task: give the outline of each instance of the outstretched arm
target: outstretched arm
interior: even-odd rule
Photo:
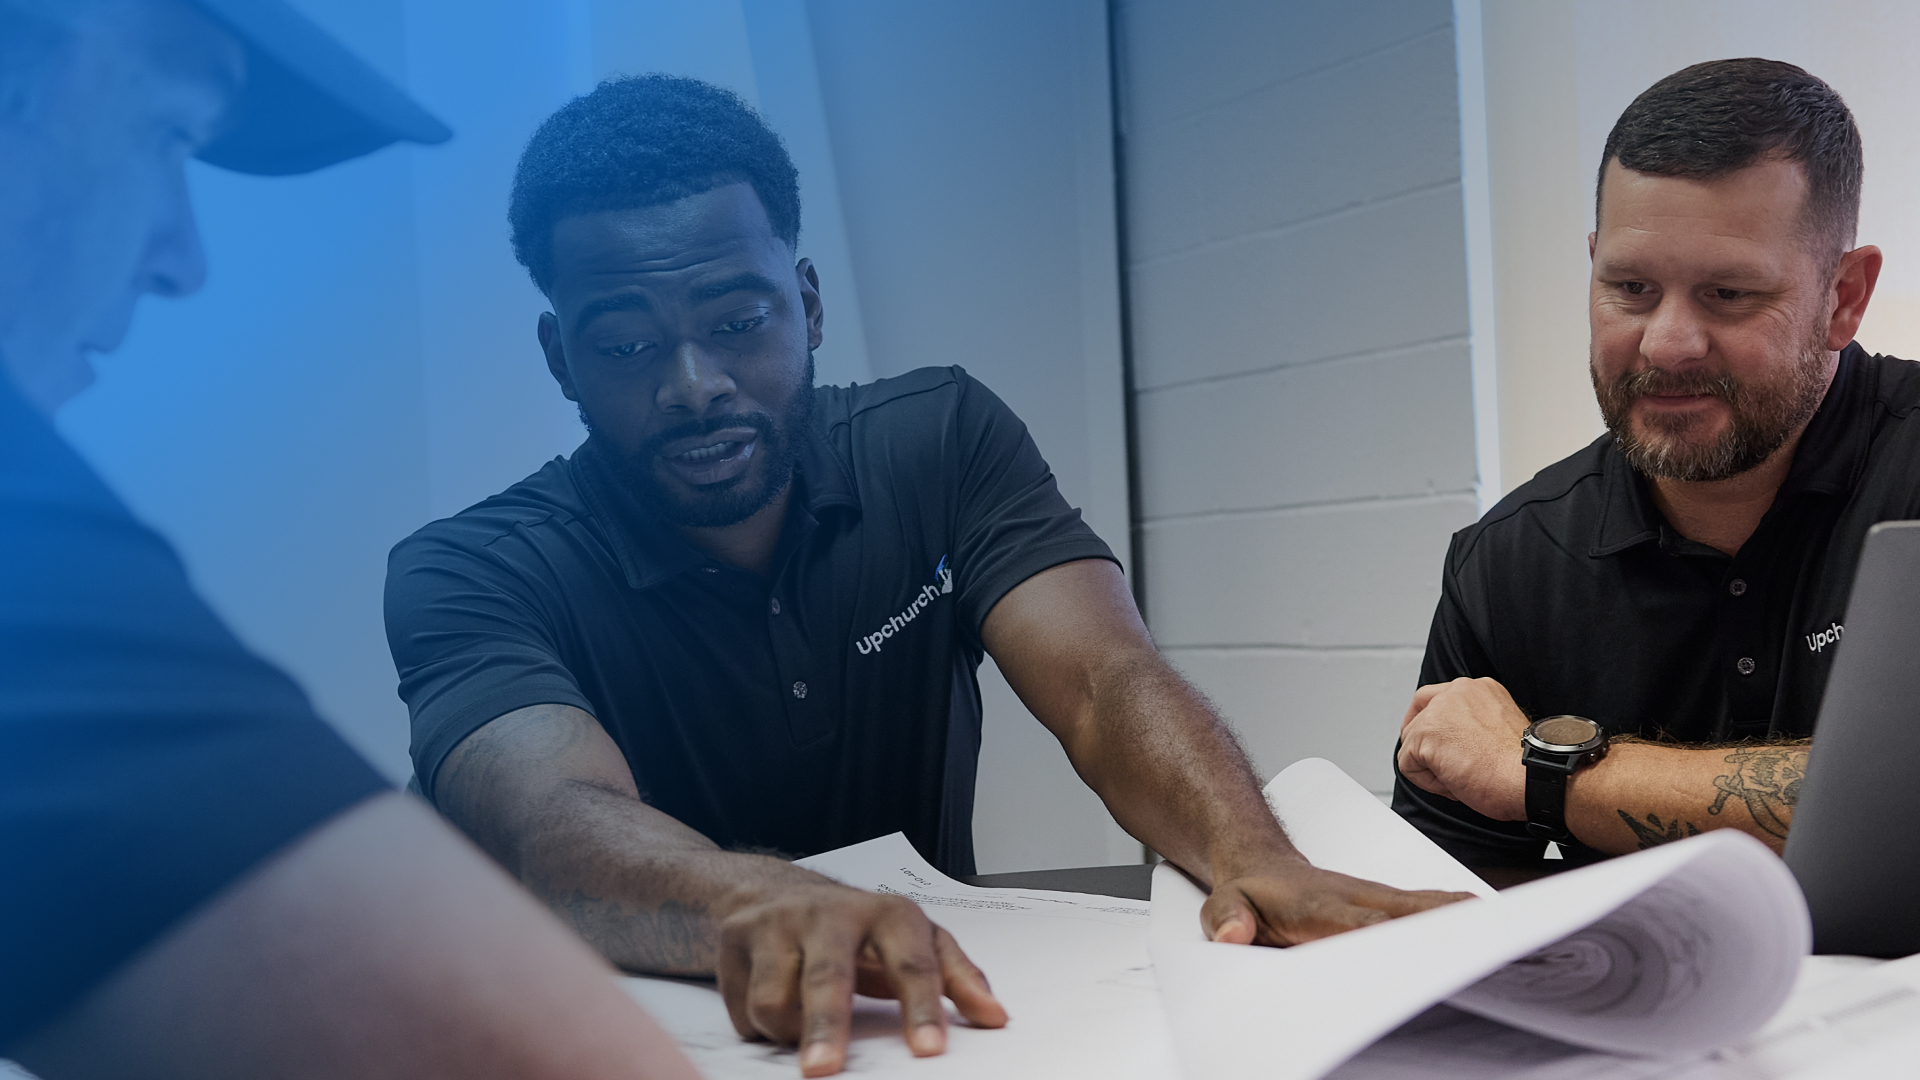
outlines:
[[[1078,773],[1098,793],[1121,826],[1212,889],[1203,917],[1209,938],[1286,946],[1462,898],[1463,894],[1402,891],[1313,868],[1293,847],[1271,812],[1241,748],[1204,698],[1171,668],[1154,647],[1117,567],[1103,560],[1083,560],[1056,566],[1023,582],[999,601],[982,624],[983,642],[1027,707],[1058,737]]]
[[[613,972],[429,810],[404,796],[385,794],[348,811],[258,868],[129,964],[52,1025],[7,1050],[43,1078],[314,1078],[633,1080],[693,1080],[698,1075],[676,1047],[613,983]]]
[[[1757,837],[1778,852],[1784,847],[1811,748],[1810,742],[1693,746],[1676,746],[1628,738],[1614,740],[1605,758],[1573,775],[1568,787],[1566,817],[1569,832],[1587,846],[1612,854],[1630,852],[1718,828],[1735,828]],[[1428,791],[1459,801],[1492,819],[1525,820],[1525,777],[1519,740],[1529,721],[1496,680],[1464,678],[1419,688],[1403,722],[1398,765],[1408,781]]]
[[[853,993],[899,998],[908,1042],[915,1054],[937,1054],[945,1048],[944,992],[970,1021],[983,1027],[1004,1025],[1007,1017],[980,974],[947,932],[931,923],[911,901],[854,890],[777,858],[724,851],[700,833],[642,801],[623,755],[594,717],[572,706],[544,705],[508,712],[460,742],[441,767],[434,786],[441,809],[613,963],[628,970],[682,976],[715,976],[740,1035],[801,1046],[800,1066],[807,1076],[837,1072],[845,1061]]]

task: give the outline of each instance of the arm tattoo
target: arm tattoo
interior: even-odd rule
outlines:
[[[1617,814],[1634,834],[1639,850],[1646,850],[1658,845],[1687,837],[1700,835],[1701,831],[1697,825],[1677,819],[1663,823],[1656,814],[1648,813],[1644,823],[1634,818],[1624,809],[1617,809]]]
[[[1715,777],[1713,782],[1718,793],[1708,811],[1710,815],[1719,815],[1731,799],[1740,798],[1758,827],[1769,835],[1785,840],[1805,773],[1808,752],[1805,747],[1761,746],[1737,750],[1723,759],[1734,768],[1728,773]]]

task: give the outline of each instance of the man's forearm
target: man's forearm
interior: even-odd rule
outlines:
[[[1604,760],[1574,776],[1568,790],[1567,819],[1572,834],[1592,848],[1617,854],[1646,848],[1716,828],[1739,828],[1779,851],[1783,848],[1806,769],[1811,743],[1743,744],[1704,748],[1629,741],[1615,743]]]
[[[627,971],[703,977],[715,974],[720,922],[743,896],[788,879],[822,884],[827,880],[776,858],[723,851],[699,832],[642,802],[616,746],[588,713],[566,706],[548,705],[519,710],[495,720],[462,742],[442,767],[435,791],[439,808],[609,960]]]
[[[668,1039],[609,982],[607,969],[445,824],[411,799],[386,794],[343,813],[261,864],[138,954],[65,1015],[10,1051],[43,1076],[244,1078],[408,1078],[412,1080],[606,1080],[697,1076]]]
[[[1213,941],[1290,946],[1463,898],[1463,894],[1403,891],[1314,867],[1294,848],[1268,806],[1250,765],[1233,735],[1201,694],[1182,679],[1154,648],[1117,568],[1101,560],[1063,564],[1033,576],[1002,598],[982,625],[982,640],[1026,705],[1060,740],[1075,768],[1125,829],[1204,882],[1211,893],[1201,912],[1202,928]]]
[[[1079,775],[1102,799],[1121,827],[1211,887],[1216,872],[1242,873],[1258,862],[1297,856],[1267,806],[1241,749],[1206,701],[1159,654],[1140,619],[1119,569],[1106,561],[1090,560],[1057,566],[1023,582],[996,606],[981,629],[984,642],[1022,700],[1059,740]]]
[[[1069,752],[1079,770],[1128,832],[1211,886],[1214,873],[1240,871],[1267,859],[1298,857],[1261,795],[1258,781],[1236,740],[1203,698],[1155,653],[1114,665],[1095,679],[1086,717]]]
[[[725,917],[730,897],[783,876],[815,876],[780,859],[721,850],[704,836],[633,798],[583,786],[553,800],[530,826],[513,870],[522,882],[612,963],[627,971],[707,978],[716,973],[720,920]]]

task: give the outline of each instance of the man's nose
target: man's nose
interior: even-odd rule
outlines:
[[[1706,358],[1710,349],[1710,336],[1698,308],[1683,297],[1664,296],[1649,317],[1642,334],[1640,350],[1644,358],[1655,367],[1674,368]]]
[[[204,286],[208,275],[207,258],[185,182],[184,172],[180,172],[171,184],[155,221],[141,270],[141,283],[145,290],[162,296],[180,297],[192,294]]]
[[[677,344],[670,355],[671,363],[661,382],[657,395],[657,403],[664,412],[689,413],[695,417],[705,416],[717,404],[722,404],[735,393],[736,387],[725,367],[709,351],[693,341],[684,341]]]

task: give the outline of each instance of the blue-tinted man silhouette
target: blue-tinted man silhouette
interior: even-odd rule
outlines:
[[[445,129],[289,8],[256,0],[0,0],[0,468],[0,1050],[47,1077],[692,1077],[684,1057],[612,985],[609,969],[423,807],[393,792],[331,732],[287,677],[248,653],[194,594],[172,549],[137,521],[49,426],[48,415],[92,379],[88,356],[119,345],[142,294],[181,296],[198,289],[207,272],[184,181],[189,156],[259,174],[306,171],[403,138],[438,142]]]

